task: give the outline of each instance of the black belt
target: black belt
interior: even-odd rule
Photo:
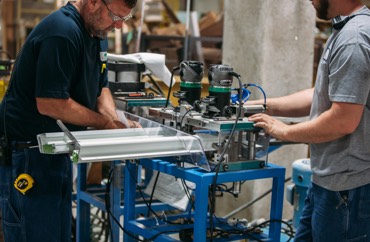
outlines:
[[[28,141],[11,141],[10,144],[11,149],[16,150],[22,150],[27,149],[34,148],[38,147],[38,144],[36,142]]]

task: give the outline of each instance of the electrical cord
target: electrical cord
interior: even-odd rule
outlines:
[[[221,193],[222,194],[218,195],[222,197],[224,192],[225,193],[228,193],[234,196],[235,197],[236,197],[234,193],[233,195],[234,186],[228,187],[226,186],[228,185],[222,184],[217,184],[216,189],[216,191]]]
[[[249,207],[260,200],[266,196],[273,191],[271,190],[273,189],[269,189],[261,195],[256,198],[243,206],[240,208],[236,210],[235,210],[227,215],[223,217],[223,218],[227,219],[239,212]],[[285,183],[291,180],[291,177],[285,179]]]
[[[211,188],[210,201],[210,231],[211,241],[213,241],[213,230],[214,228],[213,223],[213,219],[212,219],[215,212],[215,196],[217,180],[220,168],[227,150],[235,133],[236,128],[241,114],[242,108],[242,83],[240,77],[240,75],[234,72],[230,72],[229,74],[237,78],[238,79],[239,87],[239,106],[237,110],[236,111],[236,118],[228,139],[220,156],[219,163],[216,165],[215,170],[215,174]]]
[[[280,220],[270,220],[266,221],[262,223],[252,227],[253,228],[249,228],[243,232],[246,233],[250,233],[250,232],[255,230],[255,229],[264,227],[264,226],[273,222],[283,223],[284,224],[289,228],[290,232],[290,234],[294,234],[293,228],[292,228],[291,224],[287,223],[286,221]],[[292,240],[291,239],[291,236],[290,239],[288,241]]]
[[[246,86],[246,88],[250,86],[255,87],[257,87],[262,93],[264,97],[264,105],[266,108],[267,100],[266,94],[262,87],[256,84],[246,84],[243,86]]]
[[[288,220],[286,226],[288,227],[286,228],[281,228],[281,232],[286,235],[290,237],[289,238],[286,242],[290,242],[295,236],[295,232],[292,226],[292,220]]]
[[[294,233],[293,229],[292,229],[290,224],[284,221],[280,220],[270,220],[263,223],[253,227],[243,230],[239,228],[232,228],[235,230],[227,230],[213,229],[211,235],[211,239],[215,238],[213,235],[213,231],[215,232],[219,232],[219,235],[232,234],[249,234],[247,235],[257,241],[263,241],[253,236],[253,231],[264,226],[269,223],[274,222],[280,222],[286,224],[289,229],[289,234],[287,231],[286,234],[292,238],[294,234]],[[179,232],[179,230],[172,230],[170,231],[162,231],[155,235],[147,239],[140,241],[152,241],[162,234]],[[270,190],[263,194],[259,197],[254,200],[250,203],[249,202],[249,206],[256,202],[270,193],[271,193],[272,189],[270,189]],[[155,216],[159,219],[165,222],[173,224],[180,224],[178,223],[174,223],[165,219],[162,218],[158,215],[150,208],[150,209]],[[141,187],[137,187],[142,198],[147,205],[148,207],[148,204],[145,199],[140,188]],[[185,182],[182,178],[183,185],[186,190],[191,189],[185,184]],[[134,176],[131,171],[130,169],[130,177],[136,181],[135,177]],[[190,201],[192,202],[192,206],[194,206],[192,201],[191,201],[190,196],[187,195]],[[213,213],[212,218],[214,217],[219,220],[219,218],[217,218]],[[288,178],[284,181],[286,182],[290,180],[290,178]],[[217,187],[221,187],[222,183]],[[214,219],[210,219],[211,222]],[[109,183],[111,182],[110,180]],[[226,185],[225,186],[227,189]],[[232,188],[227,188],[230,189]],[[186,193],[189,194],[191,193]]]
[[[220,156],[219,162],[214,169],[216,173],[214,177],[210,199],[210,217],[214,216],[215,204],[215,197],[216,191],[227,192],[231,193],[233,187],[229,188],[226,186],[222,189],[220,185],[217,185],[217,179],[221,163],[224,159],[224,157],[234,135],[237,124],[240,117],[242,106],[242,90],[243,90],[240,78],[240,75],[234,72],[229,73],[237,78],[239,83],[239,108],[237,109],[235,122],[229,136],[229,138]],[[175,67],[172,72],[171,77],[171,81],[167,98],[166,103],[166,107],[168,107],[172,84],[174,72],[181,67]],[[266,107],[266,95],[263,89],[259,86],[255,84],[247,84],[246,87],[251,86],[259,88],[262,92],[264,96],[264,103]],[[213,235],[213,219],[210,219],[210,226],[211,242]],[[182,129],[182,125],[183,121],[186,116],[191,110],[188,110],[183,116],[180,122],[180,130]],[[182,180],[184,189],[186,185]],[[149,211],[153,209],[150,208],[151,201],[149,207]],[[187,193],[190,202],[191,201],[190,197]],[[153,214],[159,218],[159,216],[154,213]],[[141,194],[140,187],[139,189]],[[249,99],[249,94],[248,97]],[[193,202],[192,205],[193,207]]]
[[[151,216],[150,215],[150,211],[153,199],[156,186],[159,178],[160,172],[158,171],[155,179],[152,191],[150,197],[149,204],[149,208],[147,213],[147,217]]]
[[[110,209],[110,188],[112,181],[114,168],[111,168],[109,172],[108,178],[106,186],[105,197],[105,203],[106,211],[107,211],[109,215],[120,228],[123,231],[131,237],[138,241],[146,242],[144,241],[146,240],[142,240],[124,228],[118,220],[112,213]],[[110,219],[108,219],[108,227],[111,234],[111,241],[113,241],[113,231],[112,231]]]
[[[181,119],[180,124],[180,130],[183,131],[184,131],[182,128],[183,123],[184,119],[186,116],[192,109],[188,109],[190,110],[187,110]]]
[[[284,224],[288,227],[289,231],[290,232],[284,231],[286,229],[282,228],[282,232],[283,230],[285,234],[289,236],[289,240],[286,242],[289,242],[293,237],[294,239],[294,231],[292,227],[288,222],[281,220],[269,220],[257,226],[250,228],[249,227],[250,231],[246,231],[249,233],[254,230],[260,227],[262,227],[268,223],[273,222],[280,222]],[[241,208],[244,209],[245,209],[257,202],[268,195],[268,194],[272,192],[272,189],[270,189],[264,193],[250,202]],[[234,215],[237,212],[240,212],[241,210],[242,209],[238,209],[237,211],[233,213],[231,213],[223,218],[223,219],[227,219]],[[285,179],[285,183],[291,180],[291,177]],[[219,220],[216,216],[214,217],[221,222],[223,221]]]
[[[134,180],[136,185],[137,190],[138,190],[141,197],[146,206],[154,216],[162,221],[170,224],[174,224],[176,225],[179,223],[175,223],[166,219],[161,218],[155,211],[151,208],[146,200],[142,190],[137,184],[136,178],[135,177],[132,173],[130,169],[128,169],[130,176],[130,178]]]
[[[195,204],[192,198],[191,199],[191,194],[189,190],[193,191],[192,190],[194,189],[189,188],[184,179],[181,179],[182,184],[186,195],[187,196],[190,203],[191,207],[188,212],[188,221],[192,220],[191,219],[191,213],[194,209],[195,211]]]
[[[193,189],[190,189],[186,183],[187,182],[183,179],[181,179],[182,185],[184,189],[185,193],[188,198],[190,203],[191,203],[191,208],[193,209],[195,208],[193,200],[191,198],[191,193],[188,191]]]
[[[263,241],[265,240],[261,240],[255,236],[255,234],[254,230],[249,231],[251,232],[246,233],[244,229],[237,227],[237,225],[233,225],[235,226],[229,224],[225,221],[223,221],[219,218],[217,216],[213,215],[214,218],[221,224],[230,228],[230,229],[215,228],[213,232],[217,232],[216,237],[217,238],[226,238],[227,236],[234,235],[244,235],[248,234],[248,237],[253,239],[253,241]]]
[[[289,231],[284,233],[290,237],[287,241],[287,242],[291,240],[294,236],[294,231],[290,223],[287,222],[283,220],[269,220],[254,226],[244,229],[242,229],[236,226],[233,226],[229,224],[225,221],[223,221],[219,218],[215,216],[214,216],[220,223],[231,228],[230,230],[225,230],[217,229],[217,231],[223,232],[224,235],[225,233],[232,234],[247,234],[254,239],[258,241],[265,241],[259,239],[254,236],[253,235],[255,230],[259,228],[263,228],[267,225],[273,222],[277,222],[286,225]],[[282,232],[283,231],[287,229],[281,228]]]
[[[146,205],[152,214],[158,219],[166,223],[175,225],[179,225],[181,223],[175,223],[166,219],[162,218],[151,208],[146,200],[141,188],[137,185],[136,186],[143,201]],[[178,230],[170,230],[162,231],[153,236],[149,238],[144,240],[139,240],[142,241],[153,241],[159,236],[166,233],[172,233],[179,232],[180,230],[180,229]],[[130,178],[134,180],[136,184],[137,184],[136,178],[135,177],[132,173],[130,169],[128,169],[130,176]]]

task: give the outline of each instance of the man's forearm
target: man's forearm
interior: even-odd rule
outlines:
[[[267,109],[266,113],[273,116],[292,117],[303,117],[309,115],[312,101],[313,93],[313,87],[312,89],[308,89],[289,95],[281,97],[273,98],[268,98],[266,103]],[[246,105],[263,104],[264,100],[254,100],[246,102]]]
[[[113,98],[109,89],[107,88],[103,88],[101,95],[98,99],[97,105],[97,109],[98,113],[111,118],[114,120],[119,120],[119,118],[117,114],[115,104]],[[133,128],[142,127],[137,122],[133,122],[132,120],[127,119],[127,123],[129,127]]]
[[[70,98],[68,99],[42,98],[37,98],[37,105],[38,109],[41,114],[45,115],[57,120],[58,119],[66,123],[86,127],[92,127],[98,129],[103,129],[116,128],[114,122],[112,118],[98,113],[87,108],[81,105]]]
[[[269,134],[278,139],[288,141],[308,143],[320,143],[332,141],[340,138],[346,135],[350,134],[356,130],[361,120],[363,114],[364,106],[360,104],[346,103],[333,103],[331,108],[312,120],[292,125],[285,124],[277,119],[265,114],[256,114],[249,117],[250,121],[255,122],[255,126],[263,128]]]
[[[118,116],[117,116],[115,104],[112,96],[109,89],[107,88],[103,88],[101,94],[98,99],[97,102],[97,112],[103,115],[111,118],[115,120],[118,120]]]

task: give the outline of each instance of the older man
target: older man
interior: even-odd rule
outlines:
[[[87,126],[99,129],[113,129],[126,127],[118,119],[112,97],[107,86],[107,72],[105,68],[107,59],[107,33],[115,28],[121,28],[123,22],[130,18],[132,9],[136,4],[136,0],[81,0],[70,3],[43,19],[31,32],[17,58],[9,87],[0,107],[0,126],[3,159],[0,168],[0,190],[2,209],[2,218],[5,241],[9,242],[44,241],[62,242],[71,240],[71,193],[72,189],[71,162],[67,155],[42,155],[35,146],[37,134],[48,132],[62,132],[55,121],[59,119],[72,131],[85,130]],[[18,188],[22,185],[31,187],[27,190]],[[14,183],[23,179],[29,183]]]

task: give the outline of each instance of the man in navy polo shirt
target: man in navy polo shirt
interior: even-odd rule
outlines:
[[[71,162],[68,155],[44,155],[31,146],[37,145],[36,136],[41,133],[54,132],[62,132],[55,120],[61,120],[72,131],[84,130],[88,127],[99,129],[107,129],[126,128],[118,119],[112,97],[107,86],[107,72],[105,68],[107,59],[107,33],[115,28],[122,28],[122,22],[130,18],[132,9],[136,4],[136,0],[79,0],[68,4],[44,19],[31,32],[17,58],[9,86],[0,108],[0,132],[12,149],[12,158],[0,166],[0,194],[2,209],[2,219],[5,241],[53,241],[58,242],[71,240],[71,204],[72,180]],[[14,188],[14,182],[21,173],[30,175],[35,182],[34,186],[24,194]]]

